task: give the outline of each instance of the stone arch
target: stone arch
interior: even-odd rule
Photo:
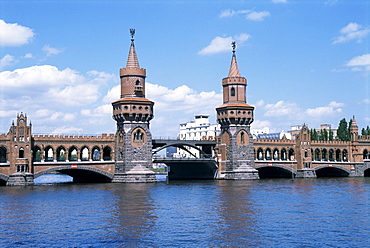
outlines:
[[[101,153],[100,149],[97,145],[93,147],[91,151],[92,151],[91,154],[91,159],[94,161],[100,161],[101,157]]]
[[[293,148],[290,148],[288,152],[288,159],[291,161],[295,160],[295,152]]]
[[[258,160],[264,160],[264,155],[263,157],[264,152],[262,148],[260,148],[262,147],[258,148],[257,153],[256,155]]]
[[[334,150],[333,149],[329,149],[329,158],[328,156],[329,160],[330,161],[334,161]]]
[[[59,146],[56,150],[56,154],[57,162],[62,162],[66,161],[67,151],[67,149],[63,146]]]
[[[55,155],[54,153],[54,149],[53,147],[49,145],[50,146],[46,146],[44,150],[45,154],[44,157],[45,162],[53,162],[54,160]]]
[[[278,148],[275,148],[273,151],[272,158],[273,156],[273,160],[279,160],[280,158],[280,156]]]
[[[34,178],[36,178],[45,174],[47,174],[54,171],[58,171],[62,173],[70,176],[74,178],[74,182],[111,182],[114,176],[114,174],[95,168],[86,166],[78,165],[76,166],[78,167],[73,167],[70,165],[66,165],[64,166],[59,166],[46,169],[41,171],[34,174]]]
[[[32,161],[35,162],[41,162],[42,158],[41,148],[40,147],[36,145],[37,146],[34,146],[32,153]]]
[[[320,161],[321,159],[320,153],[321,154],[319,149],[317,147],[314,152],[314,160],[316,161]]]
[[[271,160],[272,158],[271,149],[269,148],[268,147],[265,151],[265,159],[267,160]]]
[[[331,165],[325,164],[327,165],[322,165],[314,168],[317,177],[348,177],[350,173],[350,170],[338,165]]]
[[[327,161],[327,151],[324,147],[324,150],[323,148],[321,152],[322,156],[322,161]]]
[[[76,146],[75,145],[71,146],[68,150],[68,160],[71,161],[77,161],[78,159],[78,150]]]
[[[83,146],[80,151],[80,160],[83,161],[88,161],[90,156],[89,155],[90,151],[88,146]]]
[[[288,158],[287,150],[284,148],[282,148],[281,151],[281,160],[286,161]]]
[[[348,160],[348,151],[345,149],[343,149],[342,154],[342,161],[347,162]]]
[[[296,170],[295,170],[291,167],[289,167],[285,165],[279,164],[274,164],[276,163],[272,164],[264,164],[255,166],[255,169],[257,169],[259,173],[260,178],[292,178],[292,173],[294,178],[297,173]]]
[[[183,143],[182,144],[180,139],[179,143],[173,144],[164,145],[164,146],[156,148],[157,149],[153,150],[153,155],[164,149],[168,147],[176,147],[181,149],[187,152],[194,157],[196,157],[196,155],[192,153],[185,147],[187,146],[195,149],[198,150],[202,157],[206,157],[209,156],[203,150],[198,147],[194,145]]]
[[[0,146],[0,163],[7,163],[7,150],[5,146]]]
[[[103,149],[103,159],[104,161],[108,161],[112,160],[112,148],[109,146],[105,146]]]
[[[340,149],[336,149],[335,153],[336,155],[335,154],[336,159],[335,157],[336,161],[340,162],[338,161],[341,161],[341,150]]]

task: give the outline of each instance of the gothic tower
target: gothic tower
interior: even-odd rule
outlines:
[[[135,30],[130,28],[131,38],[131,43],[126,67],[120,69],[121,89],[121,94],[120,99],[112,103],[113,109],[113,119],[117,122],[116,141],[116,161],[114,182],[148,182],[155,181],[155,174],[151,171],[152,167],[152,137],[149,127],[149,123],[153,116],[153,102],[145,98],[145,87],[146,69],[140,68],[134,44],[134,38]]]
[[[246,78],[240,76],[235,51],[236,46],[234,41],[232,44],[232,59],[228,77],[222,79],[223,93],[223,104],[216,108],[217,114],[217,121],[221,126],[221,138],[219,146],[219,152],[221,155],[221,160],[219,166],[219,176],[228,179],[259,179],[258,171],[253,168],[254,162],[253,138],[250,132],[250,125],[253,121],[253,115],[254,107],[247,104],[246,101],[246,90],[247,82]]]

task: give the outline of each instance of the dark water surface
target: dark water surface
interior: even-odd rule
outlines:
[[[292,179],[244,181],[191,181],[149,184],[42,184],[25,187],[0,187],[0,247],[369,247],[370,235],[370,178],[337,178],[333,179]]]

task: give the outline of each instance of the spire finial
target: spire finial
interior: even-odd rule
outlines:
[[[131,28],[130,31],[131,37],[131,41],[134,41],[135,29]]]
[[[232,49],[233,54],[235,54],[236,49],[235,51],[236,47],[236,42],[234,41],[231,42],[232,47],[233,51]]]

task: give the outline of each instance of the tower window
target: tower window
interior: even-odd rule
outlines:
[[[140,85],[140,81],[138,79],[136,82],[136,86]]]
[[[233,86],[231,89],[231,96],[235,96],[235,88]]]

